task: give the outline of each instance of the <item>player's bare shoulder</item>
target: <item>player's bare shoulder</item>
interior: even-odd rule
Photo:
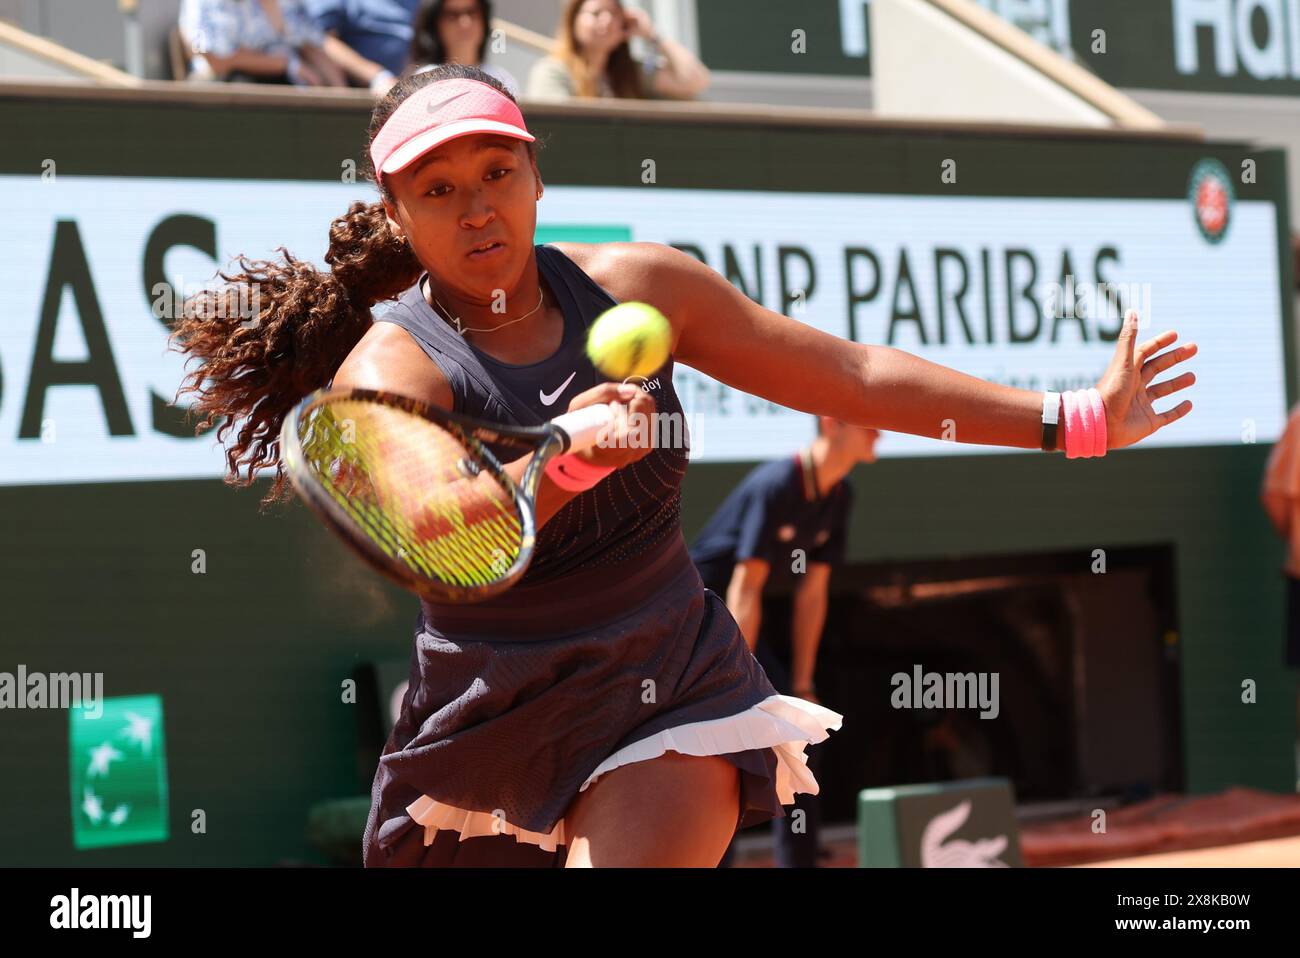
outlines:
[[[452,409],[453,397],[449,383],[442,372],[405,329],[393,323],[375,322],[351,351],[334,375],[333,385],[337,388],[362,388],[393,392],[421,400],[442,408]]]
[[[595,244],[563,243],[552,244],[571,259],[589,276],[619,302],[636,301],[651,303],[672,320],[682,311],[676,307],[689,298],[693,285],[707,278],[713,272],[690,255],[665,244],[646,242],[612,242]]]

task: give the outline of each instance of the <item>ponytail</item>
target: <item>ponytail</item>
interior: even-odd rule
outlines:
[[[280,459],[279,432],[284,418],[303,397],[325,385],[372,324],[370,309],[374,304],[395,298],[417,281],[422,269],[409,246],[390,231],[382,203],[355,203],[331,224],[329,248],[324,258],[331,271],[323,271],[280,248],[282,261],[237,258],[231,271],[218,274],[227,285],[192,296],[172,332],[172,346],[200,363],[185,375],[175,398],[194,395],[191,411],[200,418],[195,431],[204,432],[220,419],[217,437],[226,447],[228,484],[250,486],[261,468],[275,467],[275,481],[263,503],[285,498],[288,488]],[[255,305],[255,317],[235,305]]]

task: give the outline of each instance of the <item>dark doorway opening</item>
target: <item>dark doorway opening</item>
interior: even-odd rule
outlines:
[[[1100,553],[1037,554],[846,565],[835,572],[815,678],[822,703],[844,715],[844,726],[826,742],[820,779],[824,822],[854,821],[857,793],[864,788],[993,776],[1011,779],[1019,805],[1141,799],[1161,790],[1181,791],[1184,785],[1180,725],[1179,654],[1173,546],[1104,548],[1104,573]],[[895,708],[896,674],[914,675],[918,665],[927,673],[998,673],[996,718],[980,718],[981,708]],[[791,611],[790,595],[765,596],[761,641],[788,664]]]

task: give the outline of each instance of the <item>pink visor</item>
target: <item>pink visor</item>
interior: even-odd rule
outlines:
[[[428,152],[451,139],[474,133],[494,133],[527,141],[536,140],[526,129],[521,111],[513,101],[484,82],[466,79],[449,79],[429,84],[407,98],[387,120],[371,144],[371,159],[376,173],[381,176],[398,172]]]

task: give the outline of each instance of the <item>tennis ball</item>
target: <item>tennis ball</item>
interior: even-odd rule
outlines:
[[[671,344],[671,327],[665,316],[653,306],[640,302],[625,302],[611,308],[600,315],[590,328],[587,341],[587,354],[597,368],[612,379],[621,381],[631,377],[646,377],[660,368],[668,360]]]

